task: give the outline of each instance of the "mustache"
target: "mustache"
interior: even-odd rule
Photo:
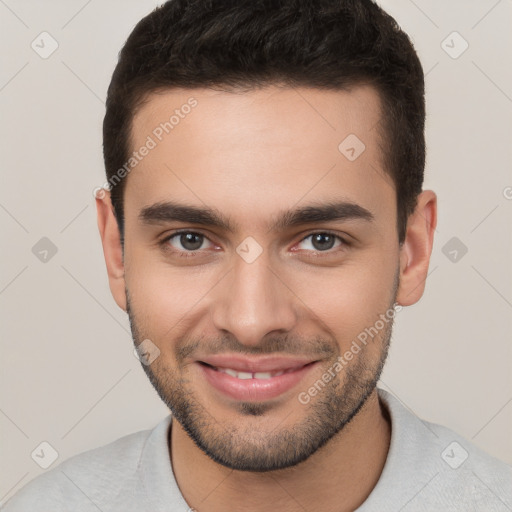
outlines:
[[[227,335],[220,338],[191,340],[191,341],[184,340],[176,345],[176,357],[179,362],[183,362],[198,353],[211,355],[227,353],[233,353],[249,355],[263,355],[276,354],[304,356],[320,359],[330,357],[337,356],[339,351],[339,347],[336,340],[327,340],[323,337],[303,338],[298,337],[295,335],[288,334],[278,337],[274,336],[262,339],[258,345],[253,345],[249,346],[241,343],[233,336]]]
[[[194,339],[184,336],[176,342],[175,351],[177,363],[182,364],[196,354],[207,355],[214,355],[226,353],[234,353],[246,355],[281,355],[309,357],[313,359],[320,359],[334,357],[340,354],[339,344],[333,335],[330,339],[320,336],[308,337],[290,333],[265,337],[256,345],[246,345],[238,341],[233,335],[227,333],[220,337],[211,338],[201,337]],[[138,329],[132,309],[128,290],[126,290],[127,304],[127,312],[134,341],[141,343],[144,337]]]

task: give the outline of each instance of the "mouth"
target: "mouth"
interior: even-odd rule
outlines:
[[[252,379],[260,379],[265,380],[282,375],[286,373],[290,373],[298,370],[307,365],[302,365],[294,368],[290,368],[283,370],[272,371],[264,372],[258,372],[238,371],[234,369],[230,368],[217,367],[209,365],[206,363],[201,362],[202,365],[208,366],[214,370],[224,373],[232,377],[243,380]]]
[[[309,361],[269,359],[257,361],[253,361],[236,359],[212,365],[213,357],[208,362],[202,361],[195,362],[199,370],[210,386],[225,397],[240,401],[263,401],[278,397],[297,386],[313,368],[317,365],[320,361]]]

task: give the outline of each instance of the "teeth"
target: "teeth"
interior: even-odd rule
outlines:
[[[259,379],[270,379],[272,376],[270,372],[257,372],[255,373],[254,374],[254,378]]]
[[[249,372],[239,372],[235,370],[228,368],[215,368],[219,371],[227,374],[233,377],[244,380],[247,379],[263,379],[263,380],[282,375],[286,371],[268,372],[257,372],[253,373]],[[287,370],[286,372],[290,371],[294,370]]]

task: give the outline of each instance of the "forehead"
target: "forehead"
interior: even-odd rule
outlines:
[[[395,193],[391,179],[383,170],[378,126],[381,114],[380,101],[377,92],[369,86],[360,86],[348,91],[334,91],[311,88],[283,88],[269,86],[261,89],[242,92],[224,92],[207,89],[174,89],[149,96],[134,118],[132,125],[132,150],[137,152],[145,146],[151,147],[130,171],[125,190],[125,215],[136,214],[147,205],[171,200],[211,207],[223,211],[228,215],[250,219],[253,224],[260,222],[254,215],[267,212],[268,216],[299,203],[345,200],[355,202],[372,211],[394,207]]]

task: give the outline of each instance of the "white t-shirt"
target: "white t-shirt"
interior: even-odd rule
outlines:
[[[357,512],[417,512],[421,511],[508,512],[512,511],[512,467],[486,454],[447,428],[421,420],[410,412],[394,397],[380,388],[378,393],[391,418],[391,442],[384,469],[376,486]],[[191,509],[182,496],[175,480],[170,460],[167,441],[171,420],[170,414],[152,430],[143,431],[126,436],[106,445],[75,456],[31,481],[4,505],[2,512],[136,512],[187,512]]]

